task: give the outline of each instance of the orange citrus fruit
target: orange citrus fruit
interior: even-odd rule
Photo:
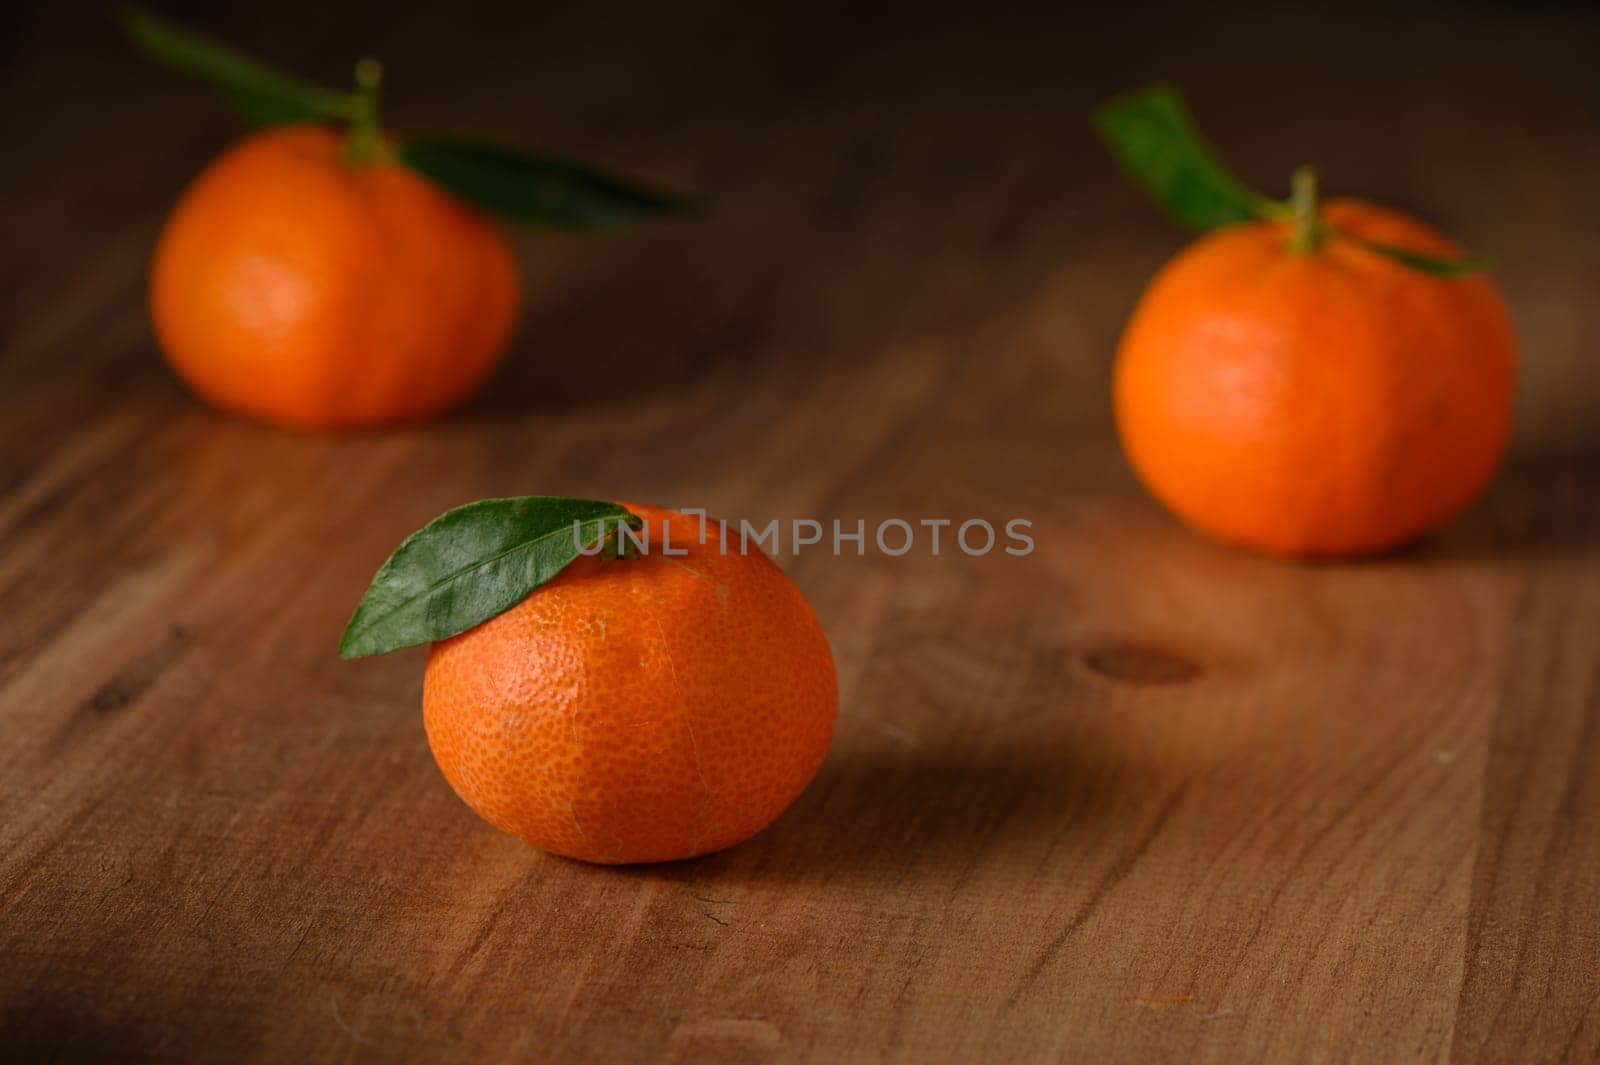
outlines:
[[[497,226],[385,155],[359,165],[341,158],[341,134],[320,126],[283,126],[245,138],[208,166],[184,193],[161,233],[152,266],[150,306],[156,336],[172,367],[194,391],[219,407],[284,426],[333,430],[398,422],[437,414],[467,396],[494,369],[516,320],[520,280],[509,245]]]
[[[1222,539],[1287,555],[1338,555],[1376,551],[1402,544],[1448,521],[1483,491],[1503,457],[1511,422],[1516,354],[1509,316],[1494,285],[1481,275],[1446,278],[1423,272],[1339,236],[1304,254],[1288,248],[1288,223],[1262,222],[1223,227],[1197,241],[1165,267],[1146,290],[1121,340],[1114,372],[1114,412],[1124,449],[1137,475],[1159,500],[1188,523]],[[1456,256],[1456,246],[1423,224],[1394,211],[1356,200],[1332,200],[1323,211],[1334,232],[1432,256]]]
[[[512,609],[431,648],[424,683],[424,720],[430,747],[447,781],[467,804],[496,827],[547,851],[593,862],[635,863],[687,858],[735,845],[770,824],[817,774],[832,738],[837,708],[836,674],[827,641],[809,605],[789,578],[759,551],[743,554],[736,534],[723,541],[714,523],[663,509],[626,504],[644,523],[650,550],[629,560],[579,559]]]

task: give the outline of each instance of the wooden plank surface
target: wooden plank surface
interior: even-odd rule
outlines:
[[[5,60],[0,486],[0,1049],[40,1059],[988,1061],[1590,1061],[1600,1058],[1600,372],[1599,19],[1577,8],[1419,8],[1348,15],[1132,13],[1118,20],[980,12],[758,13],[738,7],[525,10],[451,7],[449,13],[200,14],[204,24],[330,80],[363,48],[388,62],[397,124],[516,135],[706,194],[715,211],[601,241],[521,236],[529,308],[507,368],[471,407],[433,427],[344,438],[295,437],[214,416],[183,394],[156,357],[141,304],[145,259],[165,207],[234,127],[204,95],[135,61],[91,11],[18,15]],[[674,866],[604,870],[544,856],[478,822],[434,771],[419,722],[420,652],[341,664],[334,643],[370,572],[404,533],[467,498],[532,492],[650,500],[748,519],[1030,518],[1040,549],[1031,556],[783,557],[830,633],[841,672],[836,747],[815,786],[768,832],[725,854]],[[1188,535],[1142,494],[1117,453],[1106,400],[1110,349],[1140,286],[1180,240],[1120,178],[1085,124],[1094,101],[1155,77],[1177,81],[1245,177],[1275,188],[1296,162],[1318,161],[1329,184],[1416,210],[1495,258],[1525,345],[1515,456],[1482,505],[1429,543],[1372,563],[1299,566],[1250,557]]]

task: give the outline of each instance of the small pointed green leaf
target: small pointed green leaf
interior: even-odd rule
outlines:
[[[1203,232],[1225,225],[1283,216],[1284,206],[1245,187],[1224,168],[1198,132],[1178,93],[1169,86],[1159,85],[1122,96],[1099,109],[1094,122],[1131,177],[1140,184],[1175,221],[1194,232]]]
[[[1465,256],[1450,258],[1427,255],[1396,246],[1366,239],[1339,232],[1338,236],[1352,241],[1373,252],[1390,258],[1408,267],[1443,278],[1455,278],[1488,271],[1492,260],[1483,256]]]
[[[399,145],[399,160],[468,203],[509,222],[576,231],[596,231],[655,215],[684,212],[690,205],[685,199],[611,176],[584,165],[539,155],[516,147],[453,137],[411,138]]]
[[[343,633],[339,652],[344,659],[382,653],[459,634],[504,612],[554,577],[581,554],[624,524],[637,529],[643,521],[620,505],[600,501],[536,496],[483,500],[452,509],[406,539],[377,572]]]
[[[333,91],[273,68],[213,38],[133,6],[121,11],[119,20],[135,45],[151,58],[171,68],[197,77],[222,90],[249,121],[263,125],[292,122],[343,122],[352,118],[356,109],[355,95]]]

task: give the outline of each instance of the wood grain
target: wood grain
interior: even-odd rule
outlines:
[[[21,17],[6,63],[0,407],[0,1048],[25,1059],[691,1061],[1595,1061],[1600,1051],[1600,438],[1596,437],[1600,203],[1596,18],[1566,9],[1073,16],[638,8],[453,7],[448,18],[356,7],[273,21],[226,10],[198,16],[207,26],[329,79],[363,48],[386,58],[396,122],[517,135],[702,193],[717,206],[702,217],[593,241],[524,235],[529,309],[508,367],[473,406],[433,427],[345,438],[295,437],[214,416],[182,394],[154,353],[141,302],[145,258],[165,207],[234,127],[204,95],[138,63],[92,15],[57,7]],[[346,664],[333,653],[341,625],[372,571],[401,536],[453,503],[531,491],[700,505],[735,519],[1030,518],[1040,549],[1030,556],[784,556],[831,634],[843,687],[838,744],[816,785],[769,831],[728,853],[664,868],[600,869],[539,855],[473,818],[434,771],[419,725],[420,651]],[[1294,566],[1226,550],[1184,532],[1143,495],[1119,458],[1105,400],[1110,349],[1140,285],[1180,241],[1118,175],[1084,120],[1104,95],[1159,76],[1178,82],[1243,175],[1269,188],[1309,157],[1330,183],[1419,211],[1496,259],[1525,344],[1516,454],[1484,503],[1417,549],[1368,563]]]

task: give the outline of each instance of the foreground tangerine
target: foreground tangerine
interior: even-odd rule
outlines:
[[[430,747],[451,788],[490,824],[549,852],[599,863],[653,862],[693,857],[735,845],[767,826],[802,792],[821,767],[833,733],[837,708],[836,676],[826,637],[798,588],[758,550],[746,555],[695,516],[630,504],[652,549],[628,560],[581,557],[513,608],[431,648],[424,685],[424,720]],[[673,555],[660,550],[669,537]]]

